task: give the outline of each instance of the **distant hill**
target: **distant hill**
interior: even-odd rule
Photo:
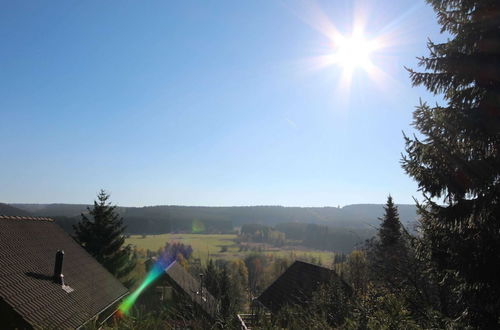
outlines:
[[[345,226],[351,221],[356,221],[361,222],[366,224],[378,226],[379,222],[378,217],[381,217],[384,213],[384,205],[380,204],[355,204],[351,205],[348,205],[342,208],[342,212],[347,222],[343,222]],[[406,226],[410,225],[411,226],[416,222],[417,218],[417,212],[416,205],[406,204],[397,204],[398,209],[400,221]]]
[[[1,203],[0,204],[0,215],[15,216],[28,216],[32,215],[30,213],[26,211],[12,206],[7,204]]]
[[[129,233],[162,233],[176,231],[190,231],[193,222],[203,223],[206,230],[214,232],[229,231],[234,227],[247,223],[259,223],[269,225],[275,225],[281,223],[308,223],[323,224],[333,227],[359,229],[378,227],[379,223],[378,217],[383,216],[383,204],[352,204],[341,208],[331,207],[293,207],[271,206],[225,207],[173,206],[123,207],[116,208],[123,217]],[[78,221],[81,213],[86,213],[89,205],[81,204],[11,204],[10,207],[20,209],[27,213],[39,216],[48,216],[58,218],[62,221],[74,223]],[[398,206],[401,222],[407,226],[412,227],[417,218],[415,205],[402,204]]]
[[[10,205],[28,212],[37,216],[46,216],[50,217],[55,216],[61,216],[70,217],[77,216],[86,211],[87,206],[91,205],[79,204],[10,204]]]

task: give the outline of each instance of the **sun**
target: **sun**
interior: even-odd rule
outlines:
[[[404,31],[400,29],[400,24],[409,12],[383,26],[381,26],[370,19],[372,9],[361,4],[353,6],[352,20],[351,25],[340,29],[329,16],[315,1],[308,2],[304,1],[297,12],[297,16],[304,22],[322,35],[319,47],[313,50],[315,54],[300,61],[300,65],[308,72],[324,72],[327,78],[337,80],[333,93],[336,103],[342,105],[348,105],[351,100],[351,92],[365,90],[367,86],[376,88],[385,94],[400,85],[398,80],[393,77],[388,70],[392,70],[397,63],[390,60],[395,57],[394,47],[400,43],[404,43],[411,39],[411,35],[407,35]]]
[[[352,70],[357,68],[361,68],[368,71],[373,64],[371,60],[371,55],[377,48],[377,42],[373,40],[368,40],[362,35],[356,34],[349,37],[339,36],[334,40],[333,61],[336,64],[347,70]]]

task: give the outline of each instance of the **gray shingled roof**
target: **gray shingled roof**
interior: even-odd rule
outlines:
[[[127,294],[127,289],[81,247],[50,218],[0,216],[0,299],[9,305],[28,323],[35,328],[78,328],[96,315],[101,312]],[[65,254],[64,258],[63,271],[66,284],[75,291],[68,293],[59,285],[52,280],[56,250],[64,250]]]
[[[165,272],[170,280],[174,284],[181,290],[189,296],[191,300],[201,307],[207,314],[213,318],[215,318],[217,311],[217,300],[210,294],[206,288],[203,288],[203,292],[200,296],[200,290],[201,286],[199,281],[189,274],[181,265],[174,261],[173,265],[170,266]]]
[[[278,312],[284,305],[305,305],[310,302],[313,293],[323,284],[327,284],[334,278],[338,278],[338,276],[333,270],[323,267],[300,261],[295,261],[288,269],[265,290],[256,300],[273,312]],[[347,284],[342,281],[347,287]]]

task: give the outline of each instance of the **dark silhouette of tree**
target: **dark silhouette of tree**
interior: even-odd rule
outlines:
[[[208,262],[206,269],[204,271],[203,284],[212,295],[217,299],[220,297],[219,269],[216,267],[212,259],[211,258]]]
[[[223,266],[220,272],[219,276],[220,298],[221,313],[223,318],[226,320],[230,319],[233,313],[235,313],[235,303],[234,301],[236,297],[236,292],[233,292],[234,287],[232,284],[230,276],[226,266]]]
[[[383,249],[392,249],[398,245],[402,243],[401,223],[400,222],[397,207],[394,205],[392,197],[389,194],[386,205],[384,207],[385,212],[383,217],[381,219],[380,217],[381,223],[378,233],[379,238],[380,242],[380,247]]]
[[[380,295],[391,294],[390,302],[401,304],[399,312],[406,311],[400,315],[392,315],[397,318],[402,317],[409,317],[426,327],[442,326],[437,322],[438,318],[434,312],[439,309],[439,305],[436,301],[436,290],[434,282],[427,275],[425,263],[416,258],[416,238],[409,233],[400,222],[397,208],[391,196],[388,196],[383,217],[379,218],[381,222],[377,236],[368,241],[365,247],[369,272],[365,275],[371,279],[367,282],[363,275],[363,259],[354,252],[347,258],[347,273],[351,280],[359,301],[361,309],[368,308],[365,312],[369,314],[375,312],[370,310],[377,301],[372,299]],[[388,310],[384,311],[380,310],[381,313],[393,313]],[[410,314],[404,316],[405,312]]]
[[[384,210],[384,215],[380,219],[381,223],[377,234],[377,238],[370,241],[367,247],[372,278],[380,283],[380,285],[388,286],[391,290],[400,290],[402,283],[401,272],[402,274],[402,263],[406,256],[406,242],[402,234],[402,226],[399,219],[397,208],[394,204],[392,197],[389,194]]]
[[[219,303],[220,308],[218,317],[218,321],[225,327],[233,328],[229,325],[235,321],[235,317],[238,310],[241,307],[239,303],[241,292],[237,292],[242,288],[236,284],[236,279],[232,278],[228,269],[229,265],[227,263],[218,266],[210,259],[204,272],[204,284],[207,290],[216,298]]]
[[[405,171],[416,180],[425,198],[425,202],[419,206],[422,234],[419,255],[429,260],[430,271],[438,276],[438,282],[454,291],[460,301],[446,300],[444,304],[455,304],[444,309],[452,316],[473,327],[490,329],[499,327],[500,307],[500,225],[500,2],[496,0],[427,0],[435,10],[443,32],[447,32],[450,37],[446,42],[437,44],[429,40],[428,47],[431,55],[419,59],[424,72],[409,70],[413,85],[424,85],[433,95],[441,94],[446,104],[431,106],[422,101],[415,111],[413,124],[423,137],[406,137],[406,154],[403,158],[402,164]]]
[[[75,238],[88,252],[112,274],[123,281],[127,285],[131,285],[132,281],[125,281],[125,277],[134,269],[136,261],[136,257],[130,245],[124,245],[125,240],[124,233],[123,219],[116,213],[116,206],[112,206],[108,201],[110,196],[102,189],[98,195],[93,207],[88,209],[88,215],[82,214],[82,218],[80,222],[74,226]]]

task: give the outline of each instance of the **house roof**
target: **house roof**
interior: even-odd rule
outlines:
[[[202,294],[200,295],[201,284],[179,264],[175,260],[172,265],[165,270],[168,278],[175,283],[177,287],[189,296],[191,300],[201,307],[209,316],[215,318],[217,311],[217,301],[210,293],[206,288],[203,288]]]
[[[35,328],[78,328],[121,298],[129,291],[66,233],[50,218],[0,216],[0,299],[6,303],[29,324]],[[63,274],[65,282],[73,291],[69,293],[63,289],[61,285],[54,282],[52,278],[54,270],[55,255],[58,250],[64,250]]]
[[[304,305],[308,303],[312,297],[313,292],[319,289],[322,284],[327,284],[334,278],[338,278],[338,276],[333,270],[312,264],[300,261],[295,261],[288,269],[265,290],[256,300],[273,312],[276,312],[285,305]]]

